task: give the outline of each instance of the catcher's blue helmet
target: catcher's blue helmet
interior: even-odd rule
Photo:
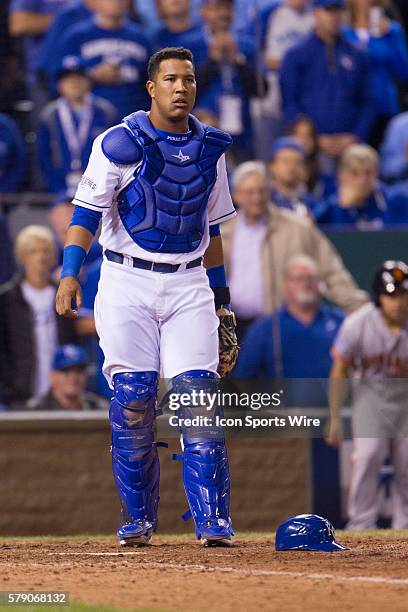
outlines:
[[[302,514],[290,518],[280,524],[276,532],[275,547],[277,551],[290,550],[334,551],[341,550],[347,550],[348,548],[336,542],[334,529],[330,522],[326,519],[317,515],[311,514]]]

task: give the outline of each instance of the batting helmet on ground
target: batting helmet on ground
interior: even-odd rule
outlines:
[[[336,542],[334,528],[328,520],[315,514],[303,514],[292,517],[281,523],[276,532],[275,547],[277,551],[294,550],[329,551],[347,550],[347,547]]]
[[[382,294],[392,295],[401,290],[408,291],[408,266],[403,261],[393,260],[387,260],[375,272],[372,284],[372,297],[374,302],[378,307],[379,303],[379,296]]]

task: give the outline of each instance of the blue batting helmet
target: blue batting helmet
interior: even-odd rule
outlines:
[[[336,542],[334,528],[328,520],[315,514],[302,514],[290,518],[280,524],[276,532],[275,547],[277,551],[290,550],[336,551],[339,550],[347,550],[348,548]]]

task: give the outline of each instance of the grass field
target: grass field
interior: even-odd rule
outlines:
[[[204,549],[189,535],[156,535],[151,546],[134,549],[120,549],[114,536],[51,536],[15,538],[0,537],[0,591],[69,591],[70,606],[26,606],[18,608],[27,611],[118,612],[126,609],[135,612],[225,612],[245,612],[255,610],[287,612],[321,610],[333,612],[348,610],[379,612],[388,607],[394,612],[405,612],[408,608],[408,531],[379,530],[370,532],[336,532],[337,540],[349,546],[350,550],[331,553],[297,551],[275,552],[273,533],[238,533],[233,548]],[[16,606],[0,606],[0,610],[15,610]]]

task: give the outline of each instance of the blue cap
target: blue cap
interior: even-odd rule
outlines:
[[[348,550],[347,547],[336,542],[334,528],[328,520],[315,514],[302,514],[290,518],[280,524],[276,532],[275,547],[277,551],[292,550],[333,551],[344,550]]]
[[[72,344],[58,346],[54,355],[53,364],[53,370],[64,370],[73,367],[87,367],[87,359],[85,351],[82,347]]]
[[[279,152],[286,149],[293,149],[299,152],[302,156],[306,157],[306,152],[303,146],[299,142],[298,140],[292,137],[282,137],[275,140],[272,144],[270,151],[270,159],[273,159],[276,155]]]
[[[343,0],[314,0],[313,5],[317,8],[328,8],[333,6],[334,7],[345,8],[345,1]]]

